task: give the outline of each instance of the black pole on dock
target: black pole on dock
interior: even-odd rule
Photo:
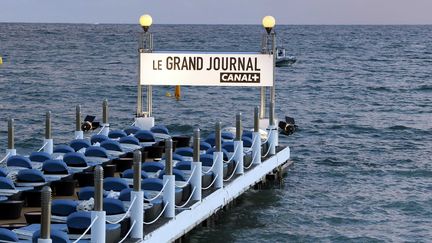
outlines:
[[[8,148],[9,150],[14,149],[14,119],[12,118],[11,117],[8,121]]]
[[[138,192],[141,191],[141,165],[142,155],[140,150],[136,150],[134,153],[133,158],[133,190]]]
[[[172,139],[168,138],[170,139],[165,139],[165,155],[166,159],[165,170],[165,174],[168,175],[172,175],[173,173],[173,163],[172,146]]]
[[[51,117],[51,111],[47,111],[49,112],[46,112],[45,129],[45,139],[52,139],[52,134]]]
[[[42,190],[41,191],[41,220],[40,239],[49,240],[50,238],[51,217],[51,188],[48,186],[44,186]]]
[[[95,193],[94,194],[94,211],[103,211],[103,170],[102,166],[99,165],[95,167],[94,180]]]
[[[103,102],[103,107],[102,122],[104,124],[108,124],[108,101],[106,98]]]
[[[76,130],[74,131],[81,131],[81,107],[82,106],[78,105],[76,107]]]
[[[221,143],[221,136],[222,124],[219,120],[219,122],[216,122],[215,129],[215,142],[216,152],[220,152],[222,151],[221,148],[222,150]]]
[[[259,108],[257,105],[254,110],[254,132],[259,132]]]
[[[196,129],[194,129],[193,146],[193,161],[196,162],[200,161],[200,129],[198,128]]]
[[[236,136],[235,140],[240,141],[242,140],[242,123],[241,119],[242,113],[240,112],[239,111],[236,115]]]

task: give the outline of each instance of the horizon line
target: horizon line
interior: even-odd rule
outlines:
[[[292,23],[288,24],[284,23],[282,24],[276,24],[276,26],[336,26],[417,26],[421,25],[425,26],[432,25],[432,23],[318,23]],[[125,23],[103,22],[102,23],[96,22],[90,23],[92,22],[32,22],[8,21],[6,22],[0,21],[0,24],[77,24],[100,25],[139,25],[139,23]],[[239,25],[262,26],[260,23],[255,24],[249,23],[231,23],[233,24],[225,23],[222,24],[212,23],[157,23],[153,25],[220,25],[224,26]]]

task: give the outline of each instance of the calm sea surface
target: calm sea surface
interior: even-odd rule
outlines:
[[[289,115],[295,118],[300,128],[295,135],[280,139],[282,143],[290,146],[295,163],[286,176],[283,188],[247,193],[236,208],[223,216],[216,228],[196,230],[189,240],[196,242],[367,242],[432,241],[432,26],[277,26],[277,33],[290,52],[300,60],[295,65],[277,69],[277,113],[280,118]],[[109,98],[112,127],[123,128],[132,123],[136,102],[138,25],[9,24],[0,23],[0,54],[5,62],[0,68],[0,149],[5,150],[7,143],[7,117],[16,118],[16,145],[19,153],[27,154],[42,145],[45,111],[52,110],[54,117],[54,143],[65,143],[73,138],[75,105],[82,104],[84,114],[97,114],[100,118],[102,99]],[[173,92],[173,87],[155,87],[154,92],[154,113],[157,123],[165,123],[173,133],[190,133],[197,123],[208,133],[219,118],[226,125],[233,125],[236,111],[244,113],[246,126],[251,126],[253,106],[259,104],[259,91],[255,88],[229,88],[183,87],[181,102],[164,96],[167,91]],[[153,27],[156,50],[259,51],[261,26],[231,26],[167,25]]]

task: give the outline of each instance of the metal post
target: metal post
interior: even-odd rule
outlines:
[[[276,57],[276,33],[273,31],[271,34],[271,45],[273,57],[273,77],[271,91],[270,99],[270,103],[273,103],[273,107],[270,109],[270,113],[273,113],[273,117],[274,117],[275,111],[275,106],[274,108],[275,102],[275,91],[276,93],[275,86],[275,77],[276,71],[275,73]]]
[[[260,164],[261,162],[261,139],[259,129],[259,107],[255,107],[254,112],[254,130],[252,138],[253,142],[252,153],[252,163],[256,165]]]
[[[51,154],[53,153],[53,142],[52,135],[51,116],[51,111],[48,111],[46,114],[45,127],[45,131],[44,148],[44,152]]]
[[[257,105],[254,109],[254,132],[259,132],[259,108]]]
[[[215,126],[215,147],[217,152],[221,152],[222,147],[221,144],[222,144],[221,139],[222,139],[221,136],[221,132],[222,128],[221,127],[221,122],[217,122]]]
[[[83,139],[83,131],[81,129],[81,122],[82,124],[81,117],[81,107],[82,106],[78,105],[76,107],[76,124],[75,135],[75,139]]]
[[[102,124],[102,128],[101,134],[107,136],[108,136],[109,132],[109,118],[108,120],[109,114],[108,101],[106,98],[103,102],[103,109]]]
[[[260,110],[259,117],[260,119],[264,119],[265,118],[266,108],[266,87],[261,87],[260,94]]]
[[[200,132],[199,128],[198,128],[194,130],[193,145],[193,161],[198,162],[196,161],[200,161]]]
[[[270,102],[270,109],[269,126],[267,130],[268,132],[268,140],[267,144],[268,144],[269,153],[270,155],[274,155],[276,152],[276,144],[275,137],[278,135],[277,132],[275,125],[274,118],[274,103],[272,102]]]
[[[260,94],[260,108],[259,117],[260,119],[264,119],[266,115],[266,111],[267,95],[267,87],[261,87]],[[262,38],[261,48],[261,52],[264,54],[268,54],[269,53],[268,44],[268,35],[266,34],[264,34]]]
[[[51,224],[51,188],[48,186],[44,186],[42,190],[41,191],[41,223],[40,236],[38,240],[38,243],[51,243],[52,241],[50,237],[50,232],[51,232],[50,228]]]
[[[194,200],[200,201],[202,198],[202,163],[200,160],[200,131],[199,127],[194,129],[193,148],[194,148],[193,155],[193,160],[191,164],[191,171],[193,172],[191,175],[191,187],[196,189],[193,193],[192,198]]]
[[[94,185],[95,189],[94,198],[94,210],[97,211],[102,211],[103,209],[103,170],[102,166],[96,166],[94,172]]]
[[[276,70],[276,54],[277,56],[276,49],[277,44],[276,41],[276,34],[273,30],[272,37],[272,42],[273,62],[273,84],[272,88],[271,99],[272,107],[271,112],[273,116],[272,123],[269,124],[273,126],[273,139],[274,151],[273,155],[275,152],[275,147],[279,145],[278,142],[279,141],[278,136],[276,121],[275,106],[276,84],[275,80]]]
[[[213,168],[214,176],[216,177],[214,185],[214,187],[218,189],[223,187],[223,155],[221,143],[221,122],[216,122],[215,129],[215,143],[216,149],[214,153],[213,154],[213,161],[214,165]]]
[[[133,187],[133,191],[131,191],[131,202],[134,201],[134,205],[132,206],[131,213],[131,222],[136,222],[131,232],[131,238],[143,240],[143,233],[144,211],[144,193],[141,189],[141,171],[142,155],[140,151],[136,150],[133,158],[134,164]]]
[[[172,139],[166,139],[165,142],[165,155],[166,159],[165,164],[165,174],[168,175],[172,175],[173,173],[173,163],[172,146]]]
[[[235,153],[234,161],[237,163],[236,174],[243,174],[244,172],[244,159],[242,135],[242,129],[241,115],[243,115],[239,112],[236,116],[236,138],[234,142],[234,150],[236,154]]]
[[[270,126],[274,126],[275,123],[274,118],[274,102],[270,102],[269,109],[270,110],[269,115],[269,124]]]
[[[147,111],[145,112],[142,111],[143,107],[142,93],[141,76],[141,53],[148,53],[153,51],[153,35],[148,32],[144,32],[141,36],[139,52],[138,71],[138,82],[137,105],[137,115],[135,121],[135,126],[145,130],[150,130],[154,125],[154,119],[152,116],[152,86],[147,86]]]
[[[7,158],[8,157],[15,155],[16,155],[16,150],[14,146],[14,119],[12,118],[11,117],[8,121],[8,146],[6,150],[6,154],[8,154]]]
[[[8,121],[8,149],[14,149],[14,119],[10,118]]]
[[[142,115],[142,94],[141,77],[141,56],[140,54],[145,51],[141,48],[139,48],[138,66],[138,76],[137,93],[137,106],[136,117],[141,117]]]
[[[91,229],[91,242],[100,243],[104,243],[106,240],[106,213],[103,209],[103,169],[101,165],[97,165],[94,171],[94,185],[95,189],[94,198],[94,209],[91,214],[91,221],[96,220]]]
[[[163,215],[167,218],[174,218],[175,214],[175,176],[173,175],[173,171],[172,148],[172,139],[170,139],[170,138],[165,140],[165,144],[166,152],[165,150],[166,159],[165,170],[165,174],[163,177],[163,184],[167,183],[167,184],[163,192],[163,197],[164,203],[167,207]]]
[[[242,114],[240,111],[238,114],[237,112],[236,119],[236,136],[235,140],[239,141],[242,140],[242,132],[243,128],[242,127],[242,123],[241,118]]]

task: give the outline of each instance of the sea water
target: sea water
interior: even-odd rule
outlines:
[[[295,118],[300,129],[293,136],[280,138],[281,144],[290,146],[294,164],[288,172],[281,188],[261,191],[251,191],[244,195],[236,207],[223,215],[215,228],[202,228],[193,232],[189,239],[193,242],[330,242],[432,241],[432,41],[432,26],[276,26],[278,42],[299,59],[296,64],[276,69],[276,113],[281,120],[287,115]],[[0,23],[0,53],[4,63],[0,67],[0,149],[5,150],[7,145],[7,118],[15,117],[16,145],[19,153],[26,154],[38,149],[43,144],[45,111],[51,110],[53,114],[53,136],[56,144],[69,142],[73,137],[75,105],[81,104],[84,115],[95,115],[101,120],[103,98],[108,98],[110,107],[111,128],[125,128],[133,122],[136,100],[138,34],[141,30],[138,25],[30,24]],[[154,87],[153,111],[157,124],[166,124],[171,132],[177,134],[192,133],[193,128],[199,125],[205,135],[212,131],[215,122],[221,120],[225,126],[235,126],[235,113],[242,112],[245,126],[252,127],[253,107],[259,104],[259,88],[199,87],[182,87],[180,101],[165,96],[167,92],[174,93],[174,87]],[[156,25],[150,29],[154,34],[155,50],[240,51],[259,51],[263,29],[259,26]]]

